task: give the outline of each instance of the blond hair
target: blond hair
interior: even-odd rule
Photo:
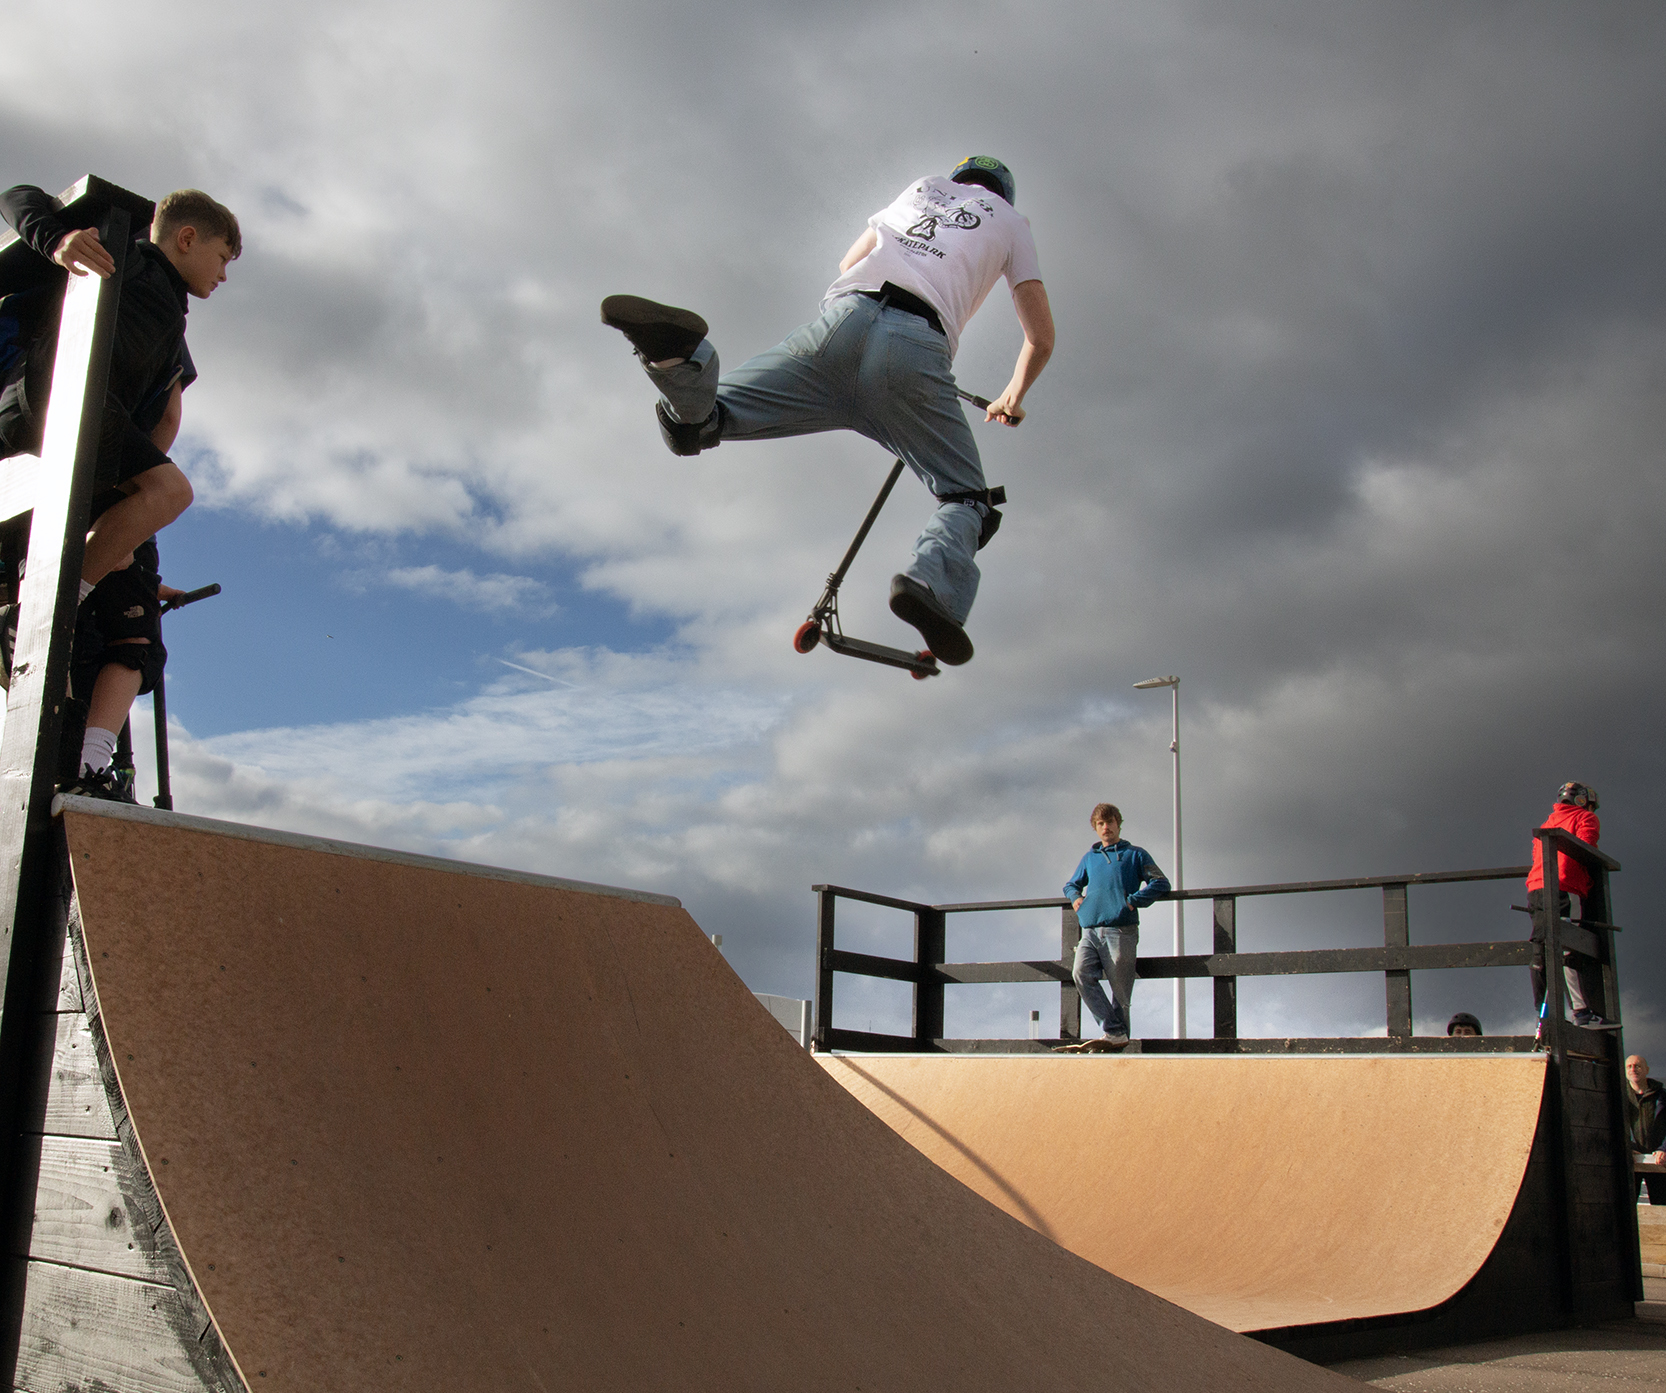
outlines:
[[[200,236],[222,238],[230,248],[233,259],[240,255],[242,248],[240,228],[236,217],[224,206],[202,191],[194,189],[181,189],[167,194],[156,206],[151,232],[152,241],[160,245],[169,237],[188,226],[195,228]]]

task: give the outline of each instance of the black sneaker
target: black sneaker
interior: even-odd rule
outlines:
[[[963,627],[951,617],[929,588],[899,573],[892,579],[889,606],[893,614],[918,629],[933,656],[946,665],[955,666],[968,662],[974,655],[973,646]]]
[[[59,791],[62,796],[86,797],[115,802],[134,802],[130,789],[124,789],[116,771],[111,768],[94,771],[84,765],[77,778]]]
[[[644,298],[630,295],[610,295],[601,302],[601,319],[604,325],[618,329],[625,335],[644,362],[651,363],[669,359],[690,357],[709,331],[706,321],[694,312],[661,304]]]
[[[136,770],[130,766],[126,767],[113,765],[108,770],[116,796],[114,800],[137,806],[138,802],[136,794]]]

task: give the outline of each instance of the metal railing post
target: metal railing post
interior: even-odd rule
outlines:
[[[165,810],[172,810],[170,758],[167,731],[167,714],[164,676],[158,673],[152,693],[157,786],[158,791],[153,800],[154,807]]]
[[[1409,970],[1390,969],[1385,972],[1385,985],[1387,1033],[1390,1038],[1411,1038],[1413,1034],[1413,1018]],[[1386,948],[1409,947],[1408,895],[1406,883],[1383,886],[1384,943]]]
[[[1213,981],[1214,1005],[1214,1039],[1237,1039],[1237,976],[1214,976]],[[1213,899],[1213,953],[1218,954],[1233,954],[1237,952],[1235,919],[1236,897],[1218,896]]]

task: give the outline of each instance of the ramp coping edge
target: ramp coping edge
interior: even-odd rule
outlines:
[[[54,817],[65,811],[168,827],[177,827],[215,835],[382,862],[515,883],[563,889],[682,909],[681,901],[672,896],[508,869],[247,825],[87,797],[57,795],[52,804]]]

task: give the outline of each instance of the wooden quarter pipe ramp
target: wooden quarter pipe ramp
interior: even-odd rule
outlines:
[[[827,1070],[917,1148],[993,1203],[1092,1262],[1230,1329],[1264,1331],[1398,1315],[1437,1308],[1471,1281],[1494,1252],[1522,1188],[1539,1123],[1546,1071],[1544,1055],[1452,1056],[1219,1057],[877,1056],[823,1056]]]
[[[64,887],[70,970],[58,1005],[17,1385],[25,1388],[558,1390],[1343,1389],[1351,1382],[1214,1325],[1069,1253],[961,1185],[852,1098],[766,1014],[676,902],[73,800],[61,820],[74,885]]]

